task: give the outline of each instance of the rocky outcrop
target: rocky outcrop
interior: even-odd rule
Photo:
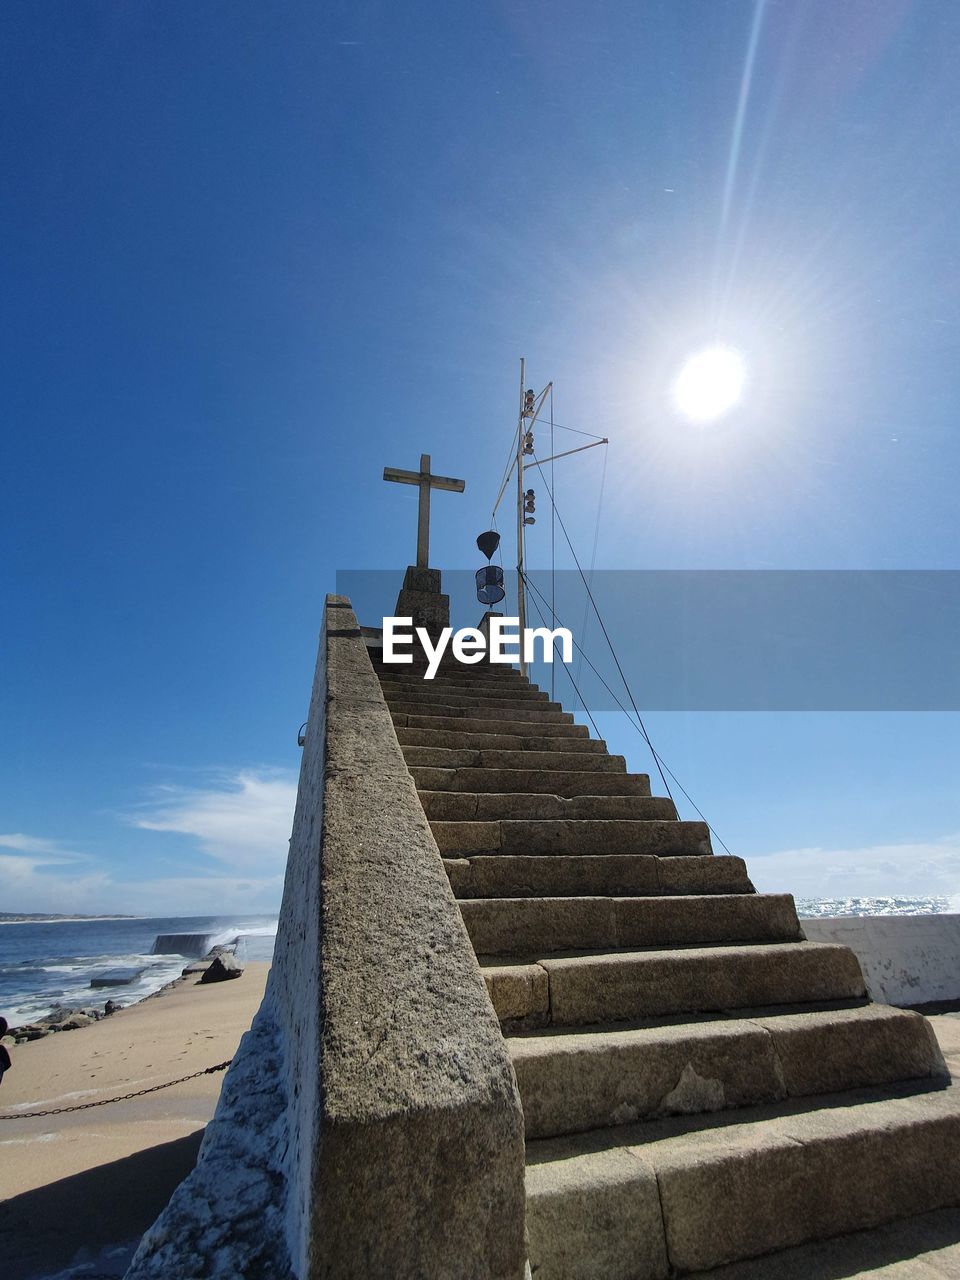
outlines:
[[[226,952],[220,952],[213,959],[203,972],[199,983],[204,984],[239,978],[243,973],[243,967],[233,954]]]
[[[16,1044],[28,1043],[54,1033],[78,1029],[89,1025],[112,1012],[106,1007],[103,1012],[97,1009],[86,1007],[79,1009],[62,1006],[56,1006],[43,1018],[11,1028],[9,1034]]]

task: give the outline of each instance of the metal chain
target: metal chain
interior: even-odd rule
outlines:
[[[225,1062],[195,1072],[180,1078],[113,1098],[107,1098],[66,1107],[13,1114],[0,1114],[0,1121],[45,1117],[80,1111],[116,1102],[137,1098],[207,1074],[213,1074],[226,1069],[231,1065],[232,1059]]]

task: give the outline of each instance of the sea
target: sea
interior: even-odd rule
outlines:
[[[0,924],[0,1011],[12,1028],[45,1017],[58,1006],[98,1008],[109,998],[124,1006],[146,998],[179,976],[184,966],[216,945],[235,945],[240,960],[271,960],[277,928],[277,916],[203,916],[9,923]],[[796,899],[800,917],[923,915],[960,911],[958,898],[934,897],[863,897]],[[108,970],[121,968],[141,971],[132,981],[120,987],[91,987],[91,981]]]
[[[183,968],[216,945],[233,945],[239,960],[271,960],[277,929],[277,916],[222,916],[33,921],[0,923],[0,1013],[12,1028],[43,1018],[59,1006],[74,1008],[101,1008],[108,998],[123,1006],[145,999],[179,976]],[[107,971],[119,969],[137,971],[137,976],[123,986],[92,987],[90,983]]]

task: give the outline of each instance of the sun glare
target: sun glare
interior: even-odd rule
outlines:
[[[707,422],[715,420],[725,414],[740,400],[746,379],[746,368],[742,357],[737,351],[727,347],[712,347],[690,356],[684,364],[673,385],[673,396],[676,407],[687,418],[696,422]]]

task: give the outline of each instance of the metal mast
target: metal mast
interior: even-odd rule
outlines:
[[[534,498],[531,490],[529,498],[524,488],[524,475],[525,471],[608,442],[606,438],[599,438],[591,443],[542,459],[536,458],[533,442],[533,429],[542,408],[552,390],[552,381],[537,395],[531,390],[525,388],[525,359],[520,360],[520,396],[515,456],[508,467],[494,505],[492,518],[495,524],[496,513],[515,468],[517,475],[517,589],[518,607],[517,612],[521,637],[519,664],[521,673],[527,676],[527,664],[523,654],[522,638],[526,624],[525,559],[525,526],[533,523]],[[529,455],[535,459],[525,465],[524,458]]]
[[[517,585],[519,629],[521,638],[520,649],[520,671],[523,676],[527,676],[527,667],[522,640],[525,633],[526,619],[526,605],[523,573],[524,568],[525,526],[523,475],[524,468],[525,412],[525,359],[520,359],[520,389],[516,460],[517,476]]]

